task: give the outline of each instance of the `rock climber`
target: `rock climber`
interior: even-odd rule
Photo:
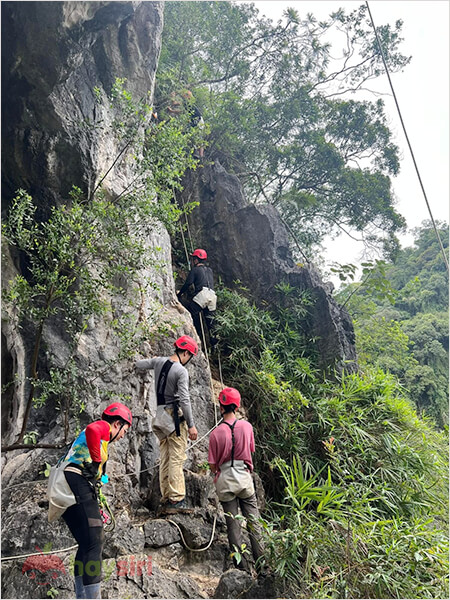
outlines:
[[[152,430],[159,439],[160,447],[160,458],[159,475],[161,498],[161,514],[172,514],[180,512],[191,512],[187,507],[185,498],[186,494],[183,464],[186,458],[186,453],[188,438],[193,441],[197,440],[198,433],[194,423],[189,391],[189,375],[185,365],[198,353],[198,346],[194,339],[184,334],[174,342],[175,352],[169,357],[157,357],[137,361],[135,365],[138,370],[154,369],[155,373],[155,386],[157,401],[156,415],[152,423]]]
[[[62,517],[78,544],[78,548],[75,558],[74,569],[76,598],[101,599],[102,561],[102,551],[104,535],[103,523],[97,498],[97,489],[101,484],[101,479],[105,474],[108,451],[108,444],[122,439],[132,424],[132,413],[123,403],[115,402],[103,410],[101,419],[91,423],[78,435],[65,458],[67,465],[64,470],[65,478],[75,497],[78,502],[65,510]]]
[[[241,403],[241,396],[238,390],[227,386],[219,394],[220,411],[224,421],[210,434],[208,460],[211,471],[215,475],[214,480],[217,494],[225,514],[229,544],[235,566],[240,569],[251,572],[250,566],[245,556],[241,554],[242,542],[242,533],[239,521],[234,518],[239,512],[239,507],[243,515],[247,520],[249,535],[257,572],[261,573],[264,567],[262,559],[263,549],[261,538],[261,528],[258,520],[260,516],[252,476],[253,467],[252,454],[255,450],[254,435],[252,425],[244,419],[237,419],[235,414]],[[240,555],[241,561],[236,557],[236,550]]]
[[[178,96],[176,92],[172,92],[170,99],[170,103],[166,110],[172,115],[179,115],[183,110],[188,112],[189,117],[189,124],[191,128],[198,127],[200,130],[204,128],[205,124],[201,113],[197,106],[194,104],[195,100],[191,91],[185,88]],[[201,145],[194,154],[194,157],[199,158],[204,158],[204,149]]]
[[[210,340],[211,347],[215,347],[217,343],[217,339],[213,336],[214,318],[213,314],[216,309],[217,299],[214,289],[213,273],[211,268],[204,263],[207,259],[207,252],[203,249],[196,249],[190,256],[192,267],[185,282],[177,294],[177,298],[188,310],[191,313],[196,331],[200,339],[203,341],[201,321],[201,314],[203,314]],[[180,297],[189,289],[192,284],[194,288],[194,296],[189,300],[182,302]]]

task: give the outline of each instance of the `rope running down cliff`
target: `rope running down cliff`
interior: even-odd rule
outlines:
[[[210,375],[210,379],[211,397],[214,398],[214,392],[210,365],[209,354],[207,350],[205,333],[204,328],[203,322],[203,318],[201,316],[200,321],[202,333],[202,339],[204,351],[208,364]],[[194,250],[194,247],[189,225],[188,217],[187,215],[183,198],[181,196],[181,201],[183,209],[183,214],[185,215],[186,225],[187,230],[191,249],[191,254]],[[190,270],[189,257],[189,253],[187,247],[182,225],[180,221],[180,228],[182,236],[183,244],[185,252],[187,265]],[[218,425],[217,406],[214,401],[214,406],[215,420],[216,426]],[[174,200],[177,201],[176,197],[174,191]],[[223,386],[222,377],[221,379],[222,388]]]

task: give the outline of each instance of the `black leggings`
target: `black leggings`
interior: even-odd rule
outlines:
[[[70,487],[79,502],[66,510],[63,514],[64,519],[79,546],[75,557],[74,576],[82,576],[84,586],[101,582],[102,551],[104,538],[103,525],[94,488],[82,475],[65,471],[65,477]]]

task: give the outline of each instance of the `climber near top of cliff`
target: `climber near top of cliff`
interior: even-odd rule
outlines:
[[[108,444],[122,439],[132,424],[132,412],[124,405],[116,401],[103,411],[101,419],[89,424],[76,438],[64,460],[65,464],[64,473],[67,482],[75,497],[77,503],[67,508],[62,516],[78,544],[78,548],[75,558],[74,569],[76,598],[101,599],[102,561],[102,551],[104,535],[103,523],[97,498],[97,487],[101,486],[101,479],[104,474],[108,455]]]
[[[172,514],[179,512],[191,512],[186,507],[185,497],[186,493],[183,469],[183,464],[186,457],[188,438],[193,441],[197,439],[198,433],[194,423],[189,391],[189,375],[185,366],[192,358],[198,354],[198,346],[194,339],[184,334],[174,342],[175,352],[169,357],[157,357],[137,361],[134,366],[140,370],[154,369],[155,373],[155,388],[157,400],[157,408],[156,415],[152,422],[152,429],[160,441],[160,459],[159,476],[162,508],[161,513]]]
[[[190,255],[191,263],[191,269],[185,282],[177,294],[177,298],[188,310],[191,314],[196,331],[200,339],[203,339],[202,335],[201,316],[203,314],[207,329],[209,334],[211,346],[214,348],[217,343],[217,339],[213,336],[214,318],[213,314],[216,309],[217,299],[214,288],[213,270],[205,264],[208,255],[204,249],[197,249]],[[182,295],[189,290],[190,286],[194,286],[194,294],[192,298],[183,302],[180,300]]]
[[[180,115],[183,111],[187,111],[189,118],[189,123],[191,127],[199,127],[199,129],[203,129],[205,125],[201,112],[195,104],[195,100],[191,90],[185,89],[178,94],[176,92],[172,92],[170,96],[170,102],[166,110],[173,116]],[[193,157],[203,158],[204,154],[204,147],[199,147]]]
[[[259,513],[254,485],[251,474],[253,470],[252,454],[255,450],[254,435],[252,425],[244,419],[237,419],[235,414],[241,403],[241,396],[238,389],[227,387],[222,390],[219,395],[220,411],[224,421],[212,431],[209,441],[208,461],[211,471],[215,476],[214,481],[218,497],[225,513],[230,551],[242,548],[242,535],[240,523],[235,517],[239,512],[239,507],[247,521],[252,552],[258,574],[263,572],[262,558],[264,553],[261,538],[261,528],[259,524]],[[233,560],[236,567],[251,572],[250,567],[246,558],[242,556],[240,562],[233,555]]]

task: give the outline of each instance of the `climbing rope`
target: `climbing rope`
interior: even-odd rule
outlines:
[[[185,207],[185,205],[182,195],[181,197],[181,201],[183,209],[183,213],[185,217],[186,225],[189,239],[191,248],[191,254],[194,250],[192,236],[190,231],[189,222]]]
[[[155,519],[152,521],[165,521],[170,523],[174,525],[179,531],[181,538],[183,544],[186,549],[192,552],[203,552],[209,549],[213,541],[215,533],[217,518],[215,514],[211,536],[209,543],[203,548],[196,549],[190,547],[187,543],[185,539],[182,531],[180,527],[176,522],[169,519]],[[74,550],[78,548],[78,544],[77,544],[70,547],[58,550],[43,552],[19,555],[10,557],[1,557],[0,560],[5,562],[7,561],[16,560],[33,556],[38,556],[50,554],[56,554],[70,551]]]
[[[224,388],[225,387],[223,382],[222,375],[221,361],[220,354],[220,349],[218,352],[218,357],[219,375],[220,379],[222,388]]]
[[[10,557],[1,557],[0,560],[3,561],[17,560],[23,558],[27,558],[33,556],[40,556],[50,554],[56,554],[65,552],[73,550],[77,548],[78,548],[78,544],[77,544],[70,547],[59,550],[53,550],[44,552],[40,552],[28,554],[19,555]]]
[[[176,526],[180,534],[184,547],[188,550],[192,552],[204,552],[210,547],[212,543],[214,538],[217,519],[216,514],[214,517],[213,527],[210,540],[208,544],[203,548],[197,549],[189,547],[185,539],[182,531],[180,527],[176,522],[169,519],[154,519],[154,521],[163,521],[168,522]]]
[[[200,321],[202,333],[202,338],[204,351],[207,359],[210,376],[210,383],[211,397],[213,401],[214,407],[214,413],[215,421],[216,427],[218,423],[217,408],[217,404],[214,400],[214,391],[210,365],[209,354],[206,345],[206,341],[204,328],[203,321],[203,314],[200,314]]]
[[[203,321],[203,312],[200,315],[200,321],[202,333],[202,341],[203,345],[204,353],[206,357],[210,374],[210,380],[211,398],[214,399],[214,391],[212,378],[211,371],[210,361],[206,343],[206,339]],[[194,248],[191,234],[189,226],[188,216],[185,209],[185,204],[183,198],[181,197],[181,201],[184,215],[192,254]],[[190,269],[189,258],[189,254],[183,229],[183,227],[180,220],[180,228],[182,236],[184,250],[185,252],[188,269]],[[218,423],[217,405],[213,400],[215,421],[216,427]],[[175,194],[175,191],[173,191],[174,202],[178,201]]]
[[[366,0],[366,4],[371,22],[375,35],[386,73],[400,119],[403,130],[413,162],[426,204],[434,230],[439,243],[447,270],[449,270],[449,263],[444,249],[443,244],[438,232],[428,200],[427,196],[420,174],[413,150],[409,139],[400,108],[395,92],[391,79],[389,71],[384,54],[381,43],[372,15],[369,5],[369,2]]]
[[[115,529],[116,521],[112,511],[110,508],[106,498],[101,490],[102,489],[97,489],[100,512],[105,532],[111,532]]]

